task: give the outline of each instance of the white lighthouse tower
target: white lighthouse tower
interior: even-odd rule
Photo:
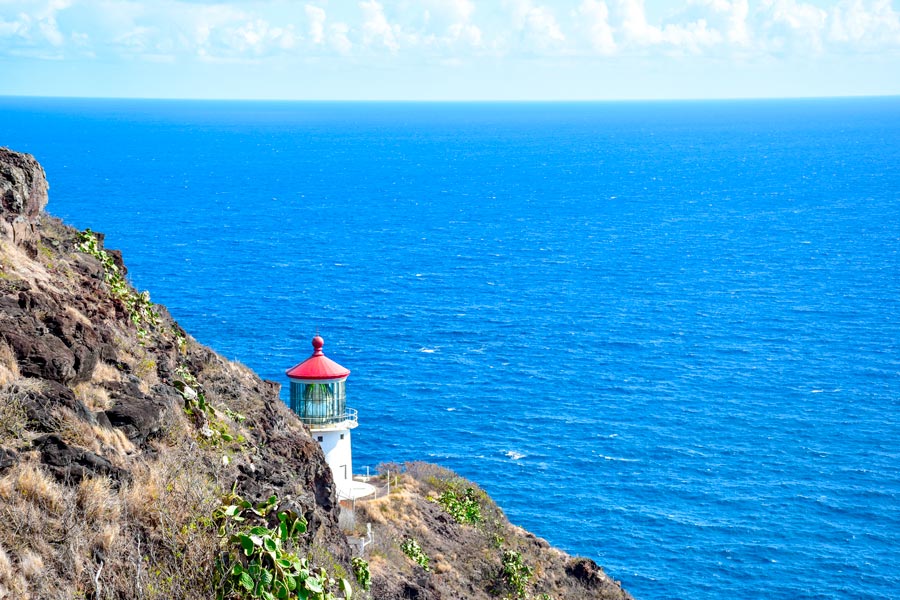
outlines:
[[[357,410],[346,407],[345,384],[350,371],[324,355],[323,350],[324,339],[317,335],[312,339],[313,355],[285,372],[290,380],[290,407],[309,428],[312,436],[321,446],[333,475],[336,488],[340,499],[353,499],[367,495],[375,490],[372,486],[353,480],[351,430],[358,426]]]

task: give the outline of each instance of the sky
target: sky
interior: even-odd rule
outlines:
[[[900,95],[900,0],[236,0],[0,0],[0,95],[171,98],[333,100],[596,100]]]

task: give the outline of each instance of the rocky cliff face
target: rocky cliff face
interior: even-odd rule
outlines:
[[[2,230],[3,236],[26,241],[22,238],[33,238],[35,225],[39,222],[39,218],[48,201],[48,185],[43,169],[32,156],[13,152],[5,148],[0,148],[0,209],[3,215]]]
[[[235,494],[254,503],[277,495],[279,508],[303,515],[310,524],[297,549],[331,574],[353,580],[347,539],[339,524],[341,513],[331,476],[319,446],[278,397],[279,387],[197,343],[158,305],[129,285],[120,253],[103,248],[103,235],[76,231],[44,213],[48,186],[42,169],[33,157],[0,148],[0,504],[0,598],[214,598],[215,560],[222,548],[217,522],[211,517],[227,496]],[[406,487],[418,500],[396,494],[343,512],[359,528],[367,521],[375,525],[381,550],[371,556],[373,585],[368,593],[354,581],[357,598],[478,598],[510,594],[498,581],[501,555],[481,547],[490,541],[484,528],[454,529],[438,505],[425,499],[431,489],[412,477]],[[556,551],[546,555],[528,550],[525,559],[545,562],[542,584],[559,598],[628,598],[589,561],[574,561]],[[398,549],[403,537],[415,534],[431,549],[458,539],[441,561],[454,577],[419,569]],[[504,534],[516,548],[549,548],[512,527]],[[482,561],[463,561],[467,544],[485,555]],[[377,508],[395,501],[412,502],[407,508]],[[498,508],[492,519],[509,527]],[[536,579],[529,589],[540,589]]]
[[[255,502],[276,494],[283,505],[305,515],[311,526],[305,544],[318,547],[334,566],[349,563],[349,548],[338,526],[338,509],[331,476],[318,445],[278,398],[279,387],[193,341],[166,312],[127,284],[120,254],[103,249],[103,235],[80,233],[43,213],[48,189],[43,170],[33,157],[0,149],[0,477],[0,500],[9,516],[0,520],[0,597],[34,598],[93,597],[142,598],[213,597],[211,573],[217,538],[209,517],[229,490]],[[209,409],[196,407],[199,394]]]

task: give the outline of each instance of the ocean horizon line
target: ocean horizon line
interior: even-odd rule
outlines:
[[[862,94],[858,95],[808,96],[711,97],[661,98],[614,98],[572,99],[555,98],[541,99],[409,99],[283,98],[220,98],[121,96],[98,96],[22,94],[0,94],[0,100],[26,99],[47,100],[112,101],[210,103],[311,104],[345,104],[352,105],[373,104],[440,105],[558,105],[619,104],[697,104],[720,103],[758,103],[861,100],[881,100],[900,99],[900,94],[890,94],[876,95]]]

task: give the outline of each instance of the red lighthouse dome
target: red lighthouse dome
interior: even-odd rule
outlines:
[[[345,378],[349,375],[350,371],[324,355],[322,349],[324,345],[324,339],[317,335],[312,339],[313,353],[309,358],[288,370],[286,373],[289,378],[293,380],[316,381],[327,381]]]

